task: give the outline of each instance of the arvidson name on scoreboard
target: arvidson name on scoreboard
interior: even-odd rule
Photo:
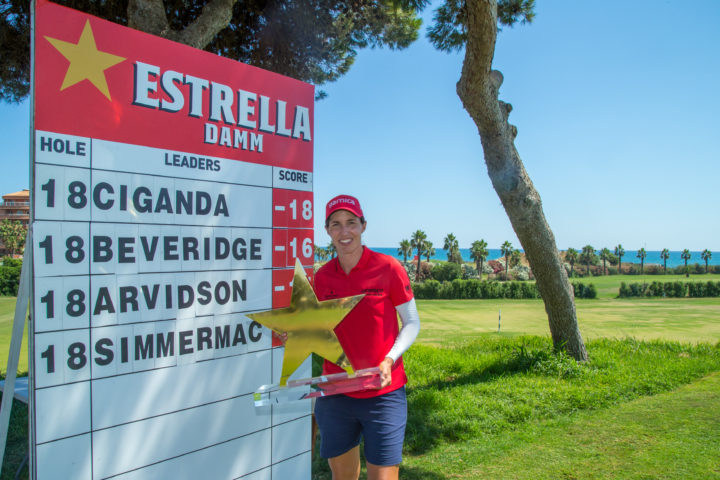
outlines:
[[[186,95],[189,99],[188,116],[198,118],[206,117],[211,123],[205,123],[204,132],[204,144],[214,144],[238,149],[263,152],[263,136],[262,132],[301,141],[311,141],[311,131],[310,108],[302,105],[289,106],[287,101],[275,99],[253,92],[170,70],[162,72],[159,66],[136,61],[134,65],[134,90],[133,104],[174,113],[180,112],[186,108]],[[275,118],[271,119],[271,103],[275,104]],[[291,110],[292,120],[288,127],[288,110]],[[217,123],[242,127],[234,128],[215,124]],[[160,88],[165,93],[164,97],[159,93]],[[207,102],[208,108],[203,107]]]
[[[247,279],[227,279],[230,281],[218,280],[213,283],[207,280],[200,281],[195,285],[176,283],[145,285],[118,285],[116,297],[114,289],[102,285],[93,292],[92,305],[92,315],[96,316],[105,313],[113,314],[118,312],[123,313],[127,312],[150,311],[158,308],[183,310],[195,307],[196,303],[200,306],[235,304],[247,301],[248,294]],[[236,311],[243,309],[238,307]]]

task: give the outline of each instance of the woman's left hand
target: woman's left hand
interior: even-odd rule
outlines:
[[[384,388],[390,385],[392,381],[391,368],[394,362],[391,357],[386,357],[379,366],[381,379],[381,384],[380,389]]]

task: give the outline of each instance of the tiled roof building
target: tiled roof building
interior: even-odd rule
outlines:
[[[7,194],[2,196],[2,204],[0,204],[0,221],[7,219],[20,221],[23,226],[28,227],[30,212],[30,205],[29,190],[25,189],[18,192]],[[0,256],[6,254],[4,246],[0,240]]]
[[[5,219],[18,220],[27,228],[29,221],[30,205],[29,190],[25,189],[18,192],[7,194],[2,196],[3,201],[0,205],[0,221]]]

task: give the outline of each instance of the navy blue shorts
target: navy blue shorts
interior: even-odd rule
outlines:
[[[321,446],[320,453],[323,458],[331,458],[341,455],[358,445],[363,436],[365,457],[369,463],[379,466],[389,466],[401,464],[402,458],[402,449],[407,419],[407,408],[405,386],[399,389],[377,397],[359,399],[341,395],[317,398],[315,409],[315,417],[321,433]]]

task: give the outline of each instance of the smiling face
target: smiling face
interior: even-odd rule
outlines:
[[[360,257],[362,253],[361,235],[365,231],[366,223],[361,223],[361,219],[347,210],[337,210],[329,217],[326,231],[331,238],[332,242],[335,247],[339,257],[355,256]]]

